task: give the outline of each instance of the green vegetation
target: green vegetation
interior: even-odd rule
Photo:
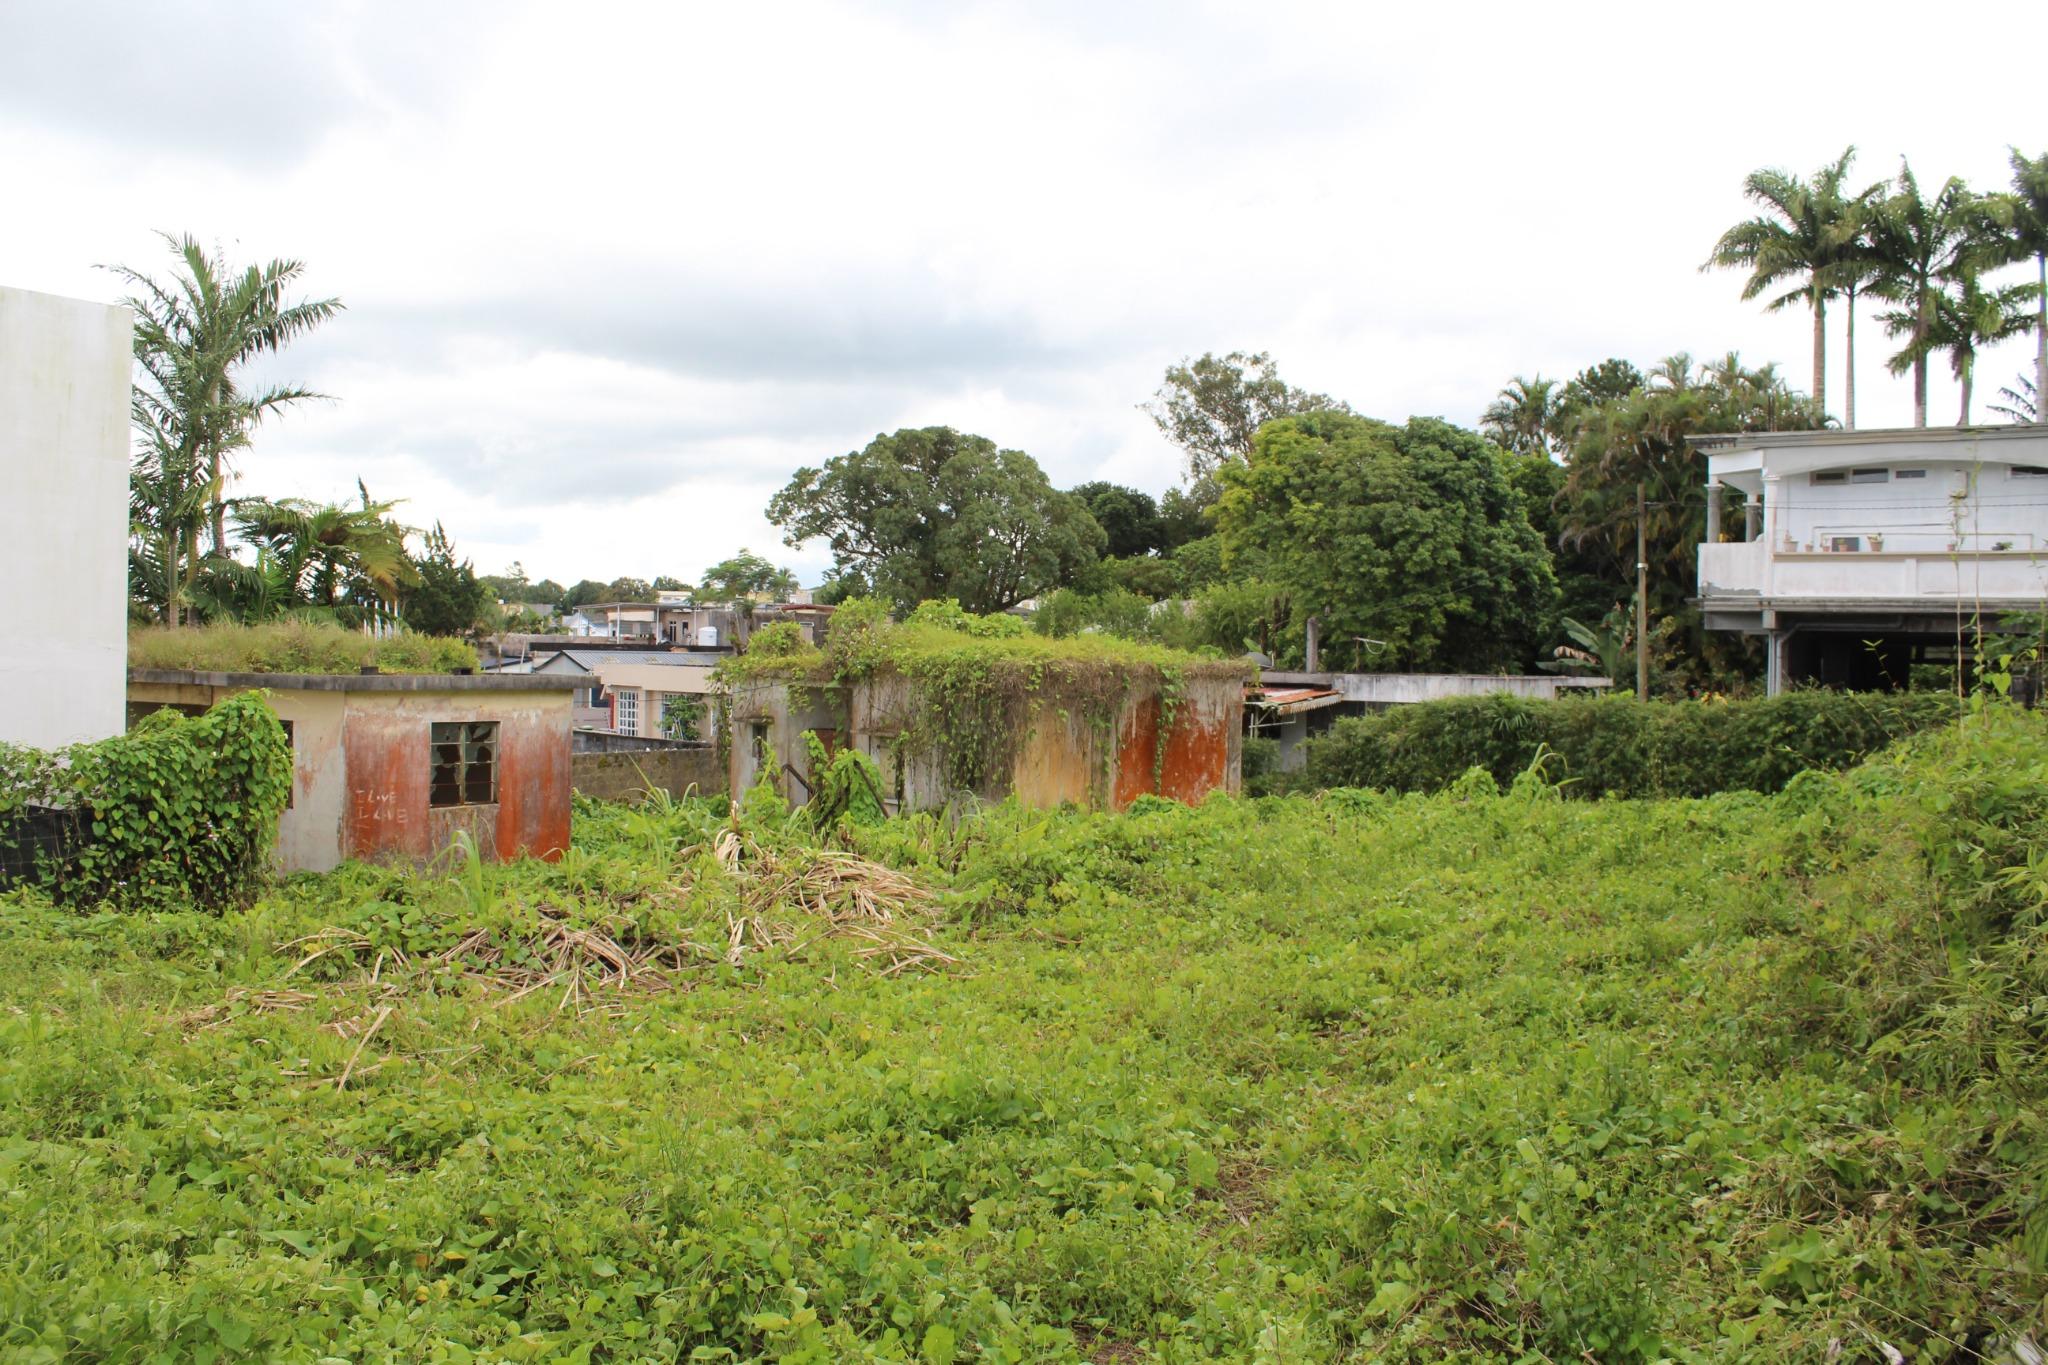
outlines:
[[[801,689],[822,689],[895,674],[916,690],[907,725],[896,741],[902,754],[937,757],[953,790],[1000,794],[1014,758],[1040,721],[1051,715],[1078,721],[1106,737],[1134,690],[1157,690],[1163,704],[1157,742],[1161,755],[1188,677],[1212,672],[1240,678],[1248,672],[1243,663],[1204,657],[1152,643],[1099,634],[1061,638],[1030,632],[1022,618],[1005,614],[976,615],[952,601],[924,601],[901,622],[891,619],[887,602],[861,597],[840,604],[823,650],[804,644],[793,627],[771,636],[772,627],[757,634],[746,653],[721,663],[716,676],[726,690],[764,679],[790,683]],[[1113,756],[1113,745],[1103,744],[1105,766]]]
[[[1343,719],[1308,747],[1309,785],[1431,792],[1457,785],[1476,769],[1504,787],[1534,765],[1569,795],[1581,797],[1696,797],[1731,791],[1778,792],[1803,771],[1850,767],[1901,738],[1954,721],[1962,703],[1945,693],[1845,694],[1798,690],[1774,698],[1692,703],[1641,702],[1626,696],[1541,700],[1495,695],[1393,707],[1378,714]]]
[[[358,867],[289,883],[242,915],[73,915],[19,893],[0,902],[0,1343],[20,1359],[1039,1361],[1807,1360],[2000,1358],[2000,1342],[2040,1327],[2048,1279],[2048,1067],[2038,1027],[2048,889],[2048,725],[1997,707],[1853,773],[1698,801],[1571,803],[1534,777],[1507,792],[1144,803],[1127,815],[993,811],[807,834],[808,821],[750,825],[701,803],[582,809],[563,862],[403,871]]]
[[[291,755],[283,729],[260,694],[243,692],[194,719],[166,709],[147,716],[126,734],[52,753],[0,744],[0,862],[34,862],[32,880],[65,904],[218,909],[238,903],[262,883],[278,821],[291,789]],[[76,836],[27,858],[16,844],[17,821],[31,805],[68,811]]]
[[[1097,560],[1107,543],[1103,532],[1077,497],[1053,489],[1037,462],[1023,450],[1001,449],[987,438],[937,426],[879,435],[862,449],[798,470],[768,504],[766,518],[783,529],[790,547],[823,538],[834,555],[833,579],[882,597],[904,610],[925,599],[954,599],[975,612],[998,612],[1067,580]]]
[[[376,638],[329,623],[290,618],[259,625],[216,624],[186,629],[137,628],[130,631],[128,657],[130,668],[250,673],[355,673],[370,665],[391,673],[445,673],[479,664],[475,648],[459,639],[410,634]]]
[[[1378,670],[1485,671],[1526,660],[1541,646],[1532,629],[1553,607],[1556,589],[1550,562],[1502,453],[1481,437],[1436,419],[1418,418],[1398,427],[1345,413],[1319,412],[1271,421],[1260,429],[1248,458],[1222,465],[1216,516],[1227,564],[1238,562],[1290,592],[1299,624],[1318,619],[1325,637],[1347,652],[1355,641],[1372,650]]]
[[[160,234],[178,262],[174,274],[162,281],[130,266],[110,267],[134,291],[124,301],[135,311],[134,346],[137,376],[132,399],[132,419],[137,439],[131,488],[130,588],[137,608],[173,625],[190,618],[203,566],[227,558],[226,487],[234,455],[251,444],[253,429],[266,418],[317,395],[296,385],[248,387],[246,366],[311,331],[342,310],[338,299],[287,301],[283,293],[303,275],[303,263],[285,259],[235,270],[218,251],[210,255],[194,237]]]

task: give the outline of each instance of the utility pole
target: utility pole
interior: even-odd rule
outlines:
[[[1646,589],[1647,585],[1645,498],[1644,485],[1640,480],[1637,485],[1636,590],[1636,692],[1639,700],[1648,700],[1647,609]]]

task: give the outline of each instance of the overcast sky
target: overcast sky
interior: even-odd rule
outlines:
[[[194,233],[237,259],[300,257],[310,293],[339,295],[349,311],[288,354],[279,373],[334,395],[260,431],[236,491],[341,499],[360,476],[416,525],[442,520],[484,573],[519,559],[534,577],[694,576],[743,545],[818,577],[826,555],[785,549],[760,509],[791,474],[903,425],[951,424],[1031,452],[1061,486],[1102,477],[1161,492],[1177,478],[1177,457],[1138,409],[1172,361],[1207,350],[1268,349],[1288,379],[1394,421],[1426,413],[1469,424],[1511,375],[1565,376],[1603,357],[1739,352],[1810,386],[1810,319],[1739,302],[1740,278],[1696,271],[1719,231],[1745,214],[1741,177],[1762,164],[1806,172],[1856,143],[1859,180],[1894,175],[1903,154],[1930,188],[1947,175],[2002,189],[2007,145],[2048,151],[2048,109],[2022,55],[2048,47],[2044,4],[1659,6],[1095,3],[455,4],[0,3],[0,283],[110,301],[122,291],[95,263],[170,264],[152,229]],[[1859,423],[1905,425],[1910,385],[1885,374],[1882,331],[1868,315],[1859,331]],[[1978,409],[2031,361],[2030,341],[1982,357]],[[1957,386],[1936,366],[1931,416],[1954,422]],[[1841,335],[1831,335],[1831,405],[1840,412]]]

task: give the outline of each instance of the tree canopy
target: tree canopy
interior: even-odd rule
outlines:
[[[438,521],[424,536],[423,553],[415,558],[417,580],[400,594],[405,623],[412,630],[441,637],[466,635],[476,626],[489,600],[489,590],[477,577],[469,560],[457,560],[453,541]]]
[[[973,613],[997,612],[1065,581],[1100,555],[1107,540],[1078,498],[1054,489],[1039,466],[1025,451],[1000,449],[990,439],[941,426],[900,430],[816,468],[802,467],[768,505],[767,514],[793,548],[823,537],[834,555],[835,577],[857,579],[901,607],[951,598]]]
[[[1103,481],[1090,481],[1071,489],[1105,533],[1107,543],[1106,554],[1114,558],[1130,558],[1152,554],[1161,551],[1165,532],[1158,505],[1149,495],[1139,490]]]
[[[1280,376],[1269,354],[1235,352],[1219,357],[1211,353],[1170,366],[1151,401],[1142,406],[1161,431],[1186,457],[1190,481],[1199,484],[1213,477],[1222,465],[1247,459],[1260,426],[1273,419],[1313,411],[1350,412],[1347,405],[1331,397],[1290,386]]]
[[[1548,554],[1530,521],[1503,454],[1480,436],[1436,419],[1417,418],[1400,427],[1346,413],[1319,412],[1274,421],[1260,429],[1248,461],[1223,467],[1217,519],[1227,557],[1257,556],[1264,577],[1290,590],[1297,621],[1319,616],[1324,640],[1340,653],[1362,636],[1376,668],[1483,671],[1527,662],[1538,646],[1532,631],[1556,591]]]
[[[786,600],[799,587],[796,574],[743,547],[736,555],[706,568],[700,576],[700,594],[709,600],[734,601],[764,595]]]

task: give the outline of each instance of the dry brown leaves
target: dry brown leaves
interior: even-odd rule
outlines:
[[[776,951],[789,960],[824,939],[852,940],[854,957],[885,976],[958,967],[960,959],[920,937],[913,927],[930,919],[935,903],[930,891],[893,869],[843,851],[804,848],[777,852],[726,829],[710,850],[721,868],[738,885],[740,909],[728,912],[724,941],[708,945],[685,939],[654,941],[608,931],[541,908],[536,932],[509,940],[496,929],[476,928],[452,945],[429,955],[409,955],[342,926],[326,929],[279,945],[298,957],[285,976],[287,982],[318,961],[339,955],[362,970],[335,983],[336,989],[366,991],[371,1007],[454,977],[486,988],[504,1005],[537,994],[553,995],[555,1011],[617,1013],[632,998],[684,987],[691,971],[721,962],[738,966],[749,953]],[[302,1010],[320,997],[304,989],[237,987],[219,1002],[188,1013],[187,1028],[210,1029],[241,1014]],[[327,1025],[346,1038],[361,1033],[360,1020]]]

